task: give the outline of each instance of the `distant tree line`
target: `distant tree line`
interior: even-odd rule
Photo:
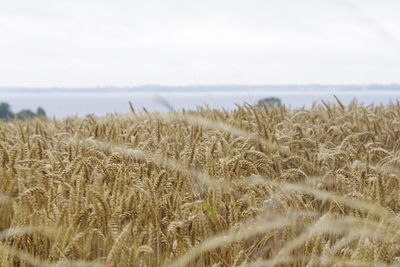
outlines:
[[[275,106],[281,106],[282,104],[282,100],[276,97],[268,97],[270,98],[264,98],[259,100],[258,99],[257,106],[263,106],[265,105],[270,107]]]
[[[27,109],[23,109],[16,113],[13,113],[9,104],[5,102],[1,102],[0,105],[0,120],[7,121],[11,119],[33,119],[39,117],[46,117],[46,113],[44,109],[40,107],[37,108],[36,113],[31,110]]]

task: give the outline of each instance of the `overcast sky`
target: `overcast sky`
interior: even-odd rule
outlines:
[[[195,84],[289,84],[322,83],[336,84],[347,83],[400,83],[400,0],[392,0],[145,0],[139,1],[129,0],[0,0],[0,86],[82,87],[89,86],[130,86],[146,84],[180,85]]]

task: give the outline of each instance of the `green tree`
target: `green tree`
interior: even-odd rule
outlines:
[[[258,100],[257,105],[258,106],[265,106],[263,105],[270,106],[281,106],[282,104],[281,99],[280,99],[276,97],[268,97],[270,98],[265,98]]]
[[[36,112],[36,116],[39,117],[46,117],[46,113],[44,109],[40,107],[38,107]]]
[[[13,118],[14,116],[13,112],[12,112],[9,104],[5,102],[1,102],[0,105],[0,119],[7,120],[10,118]]]
[[[16,117],[19,119],[32,119],[36,117],[36,114],[32,111],[28,109],[24,109],[22,110],[17,113],[16,112]]]

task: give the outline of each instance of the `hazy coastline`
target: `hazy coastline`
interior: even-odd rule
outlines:
[[[239,86],[190,86],[182,87],[160,86],[120,87],[74,88],[0,88],[0,101],[8,102],[16,109],[43,107],[49,116],[54,116],[58,118],[75,115],[82,116],[89,114],[103,115],[116,112],[121,113],[130,112],[128,102],[131,101],[138,110],[144,107],[150,111],[168,111],[165,107],[157,101],[160,97],[165,99],[177,110],[195,110],[196,106],[207,105],[212,108],[219,108],[232,109],[237,104],[247,103],[254,104],[261,98],[274,96],[280,98],[283,104],[289,107],[296,108],[304,106],[309,107],[321,100],[329,102],[335,102],[333,95],[338,96],[343,103],[347,104],[355,98],[362,104],[387,104],[400,98],[400,85],[382,85],[332,86],[328,85],[276,86]]]

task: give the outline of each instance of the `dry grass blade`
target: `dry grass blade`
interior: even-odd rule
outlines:
[[[371,202],[361,201],[359,200],[349,199],[337,194],[331,192],[319,190],[310,187],[306,185],[296,184],[283,184],[282,187],[284,190],[291,191],[299,191],[311,194],[318,198],[322,200],[329,200],[339,202],[357,209],[363,210],[375,215],[380,216],[384,218],[389,218],[393,215],[381,206]]]
[[[241,226],[239,230],[235,230],[224,234],[215,236],[209,239],[202,243],[198,246],[189,251],[183,256],[167,266],[173,267],[177,267],[186,266],[189,262],[202,253],[220,247],[226,246],[232,243],[232,242],[239,241],[243,239],[250,238],[255,235],[262,233],[269,230],[273,230],[284,226],[290,223],[292,220],[285,218],[278,218],[260,222],[251,222],[242,226]]]

